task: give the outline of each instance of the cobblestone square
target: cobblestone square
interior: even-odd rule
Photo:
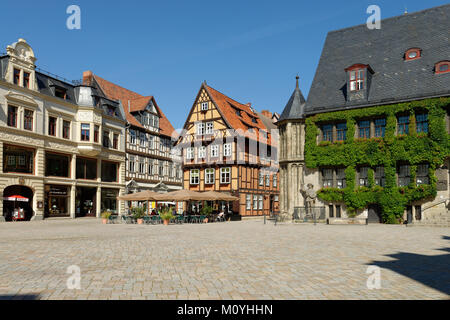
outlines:
[[[410,227],[394,225],[340,226],[317,225],[263,224],[262,220],[206,224],[162,225],[136,225],[116,224],[102,225],[99,220],[87,218],[74,220],[52,220],[22,223],[0,223],[0,299],[21,299],[25,298],[50,299],[450,299],[450,228]],[[369,264],[381,267],[381,289],[368,290],[366,283],[369,276],[366,272]],[[71,276],[66,269],[74,264],[81,269],[81,289],[68,290],[67,281]]]

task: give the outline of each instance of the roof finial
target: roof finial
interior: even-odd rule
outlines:
[[[299,88],[299,77],[297,74],[296,79],[296,88]]]
[[[408,13],[406,5],[405,8],[404,15],[407,15]]]

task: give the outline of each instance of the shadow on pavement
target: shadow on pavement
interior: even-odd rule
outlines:
[[[26,295],[0,295],[0,300],[37,300],[39,299],[39,295],[37,294],[28,294]]]
[[[438,250],[447,252],[441,255],[435,255],[431,256],[412,253],[401,252],[396,254],[386,255],[389,257],[397,259],[393,261],[374,261],[369,265],[375,265],[381,268],[389,269],[439,291],[448,295],[450,295],[450,252],[450,248],[443,248]],[[448,236],[441,237],[446,240],[450,240]]]

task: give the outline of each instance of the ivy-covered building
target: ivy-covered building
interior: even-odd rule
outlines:
[[[317,193],[316,206],[321,208],[326,218],[336,222],[349,217],[366,218],[371,222],[401,223],[407,220],[417,224],[450,224],[449,202],[450,132],[450,48],[449,44],[450,16],[450,4],[418,12],[381,20],[381,29],[368,29],[365,24],[328,33],[316,73],[306,102],[297,86],[278,123],[280,131],[280,212],[288,218],[305,206],[300,190],[311,184]]]

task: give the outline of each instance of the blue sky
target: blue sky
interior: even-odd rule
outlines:
[[[264,0],[191,1],[75,1],[26,1],[2,2],[2,18],[0,22],[2,33],[0,52],[6,52],[6,46],[21,38],[25,38],[35,51],[38,67],[72,80],[81,79],[83,70],[91,70],[101,77],[144,95],[153,95],[175,128],[182,126],[202,82],[206,80],[209,85],[243,103],[251,102],[257,110],[267,109],[281,113],[295,86],[295,76],[299,74],[301,88],[306,98],[315,72],[327,32],[367,22],[366,8],[373,3],[380,6],[382,19],[402,14],[406,8],[411,12],[449,3],[442,0],[385,0],[381,1],[365,0],[268,1]],[[68,30],[66,26],[67,14],[66,9],[71,3],[81,7],[81,30]]]

